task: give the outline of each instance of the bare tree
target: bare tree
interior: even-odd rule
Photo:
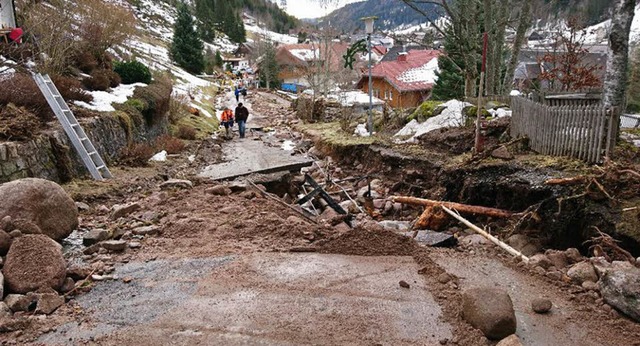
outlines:
[[[611,27],[609,37],[609,48],[606,72],[605,76],[603,102],[606,107],[624,107],[628,76],[629,44],[629,38],[631,26],[635,12],[636,0],[618,0],[613,10],[611,21]]]
[[[515,39],[513,45],[511,56],[507,65],[506,71],[502,85],[502,93],[510,93],[511,84],[514,78],[515,69],[516,69],[521,48],[525,41],[527,31],[531,25],[531,1],[523,1],[523,4],[519,16]]]

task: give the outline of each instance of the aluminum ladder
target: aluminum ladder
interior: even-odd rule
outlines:
[[[96,180],[103,180],[107,178],[112,178],[112,175],[101,157],[61,95],[49,76],[38,73],[32,75],[35,81],[59,121],[62,125],[66,133],[80,157],[92,176]]]

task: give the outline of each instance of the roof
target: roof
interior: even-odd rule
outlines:
[[[426,50],[426,48],[422,46],[419,46],[415,45],[403,47],[402,45],[397,45],[388,50],[382,61],[395,61],[400,53],[404,51],[408,51],[407,52],[415,50]]]
[[[325,53],[326,48],[324,43],[310,44],[296,44],[282,45],[279,47],[276,55],[276,59],[280,65],[286,65],[303,67],[308,66],[308,62],[319,61],[324,61],[328,55],[330,67],[332,71],[338,71],[343,65],[342,58],[348,48],[348,44],[332,42],[333,43],[329,43],[329,54]]]
[[[398,90],[402,92],[412,91],[431,90],[437,79],[436,74],[438,66],[437,62],[439,57],[442,53],[437,50],[412,50],[406,53],[406,61],[383,61],[372,68],[372,77],[384,79]],[[362,77],[361,82],[367,78],[366,74]]]

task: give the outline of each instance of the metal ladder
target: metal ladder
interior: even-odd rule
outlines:
[[[49,105],[62,125],[66,133],[94,180],[103,180],[106,178],[112,178],[112,175],[101,157],[72,112],[61,95],[49,76],[38,73],[32,76],[45,97]]]

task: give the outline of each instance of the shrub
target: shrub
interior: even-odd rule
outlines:
[[[70,101],[76,100],[77,101],[90,102],[93,100],[93,96],[82,89],[82,83],[78,80],[74,78],[70,77],[57,75],[52,77],[52,80],[65,100]]]
[[[49,121],[53,119],[54,115],[47,102],[34,81],[30,76],[24,73],[16,73],[10,78],[0,80],[0,106],[6,106],[11,103],[18,107],[25,107],[43,121]]]
[[[121,84],[122,82],[120,75],[119,75],[114,71],[111,69],[107,69],[109,70],[105,70],[105,72],[109,79],[109,86],[112,88],[114,88]]]
[[[144,143],[133,143],[125,147],[121,152],[121,156],[120,163],[124,165],[135,167],[146,166],[149,160],[155,153],[154,148],[148,144]]]
[[[76,17],[81,17],[80,24],[74,27],[76,36],[80,38],[80,43],[84,49],[99,59],[109,49],[121,44],[135,32],[136,20],[132,12],[127,8],[118,4],[99,0],[77,0],[73,2],[76,7]]]
[[[189,114],[187,96],[183,95],[175,95],[171,97],[169,105],[169,120],[171,124],[177,124],[179,120],[183,118]]]
[[[19,108],[12,104],[9,104],[4,107],[0,107],[0,139],[11,140],[27,140],[32,138],[37,134],[37,130],[43,125],[36,115],[35,115],[24,108]]]
[[[135,61],[116,62],[114,67],[114,71],[121,77],[122,83],[126,84],[139,83],[143,83],[147,84],[151,83],[152,76],[150,71],[148,67],[143,64],[139,62],[134,60]]]
[[[75,66],[83,72],[83,73],[90,74],[98,67],[99,63],[95,56],[89,52],[84,50],[79,50],[73,58]]]
[[[170,135],[164,135],[157,138],[155,142],[155,148],[158,150],[165,150],[169,154],[177,154],[183,151],[186,145],[183,141],[177,138]]]
[[[195,128],[191,126],[187,125],[181,125],[177,127],[176,136],[181,139],[188,140],[195,140],[197,132]]]
[[[84,79],[83,82],[85,86],[91,90],[105,91],[109,88],[110,84],[110,80],[108,75],[105,70],[95,70],[90,77]]]
[[[135,98],[129,98],[125,103],[125,105],[128,105],[134,108],[140,112],[142,112],[148,109],[148,104],[143,100]]]
[[[148,124],[155,124],[162,121],[166,121],[167,114],[169,110],[171,95],[173,88],[170,79],[162,77],[161,78],[157,78],[155,82],[145,87],[135,89],[133,97],[143,100],[149,106],[142,113],[145,117]]]

